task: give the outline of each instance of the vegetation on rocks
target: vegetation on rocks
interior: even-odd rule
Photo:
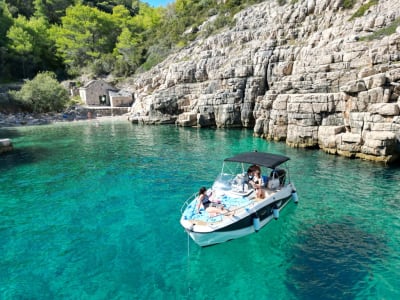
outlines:
[[[234,14],[249,5],[263,1],[259,0],[227,0],[222,2],[213,0],[177,0],[166,7],[151,7],[147,3],[136,0],[105,0],[99,1],[77,0],[54,0],[50,1],[38,0],[0,0],[0,83],[33,78],[38,72],[49,71],[54,72],[58,78],[72,77],[85,73],[94,76],[111,74],[117,77],[126,77],[142,70],[147,70],[164,59],[172,51],[183,47],[199,35],[198,27],[214,15],[216,20],[207,24],[207,29],[201,32],[210,35],[220,28],[232,25]]]
[[[350,19],[351,20],[355,19],[355,18],[363,16],[368,9],[372,6],[377,5],[379,1],[377,0],[370,0],[369,2],[361,6],[353,15]]]
[[[39,72],[50,71],[55,73],[59,79],[78,76],[83,73],[95,76],[112,75],[116,77],[127,77],[139,72],[147,70],[163,60],[171,53],[184,47],[198,37],[205,38],[225,28],[234,27],[234,14],[251,5],[266,1],[258,0],[227,0],[223,1],[207,0],[177,0],[165,7],[151,7],[147,3],[137,0],[49,0],[0,0],[0,82],[18,81],[33,78]],[[377,4],[379,0],[371,0],[359,8],[352,18],[360,17],[372,6]],[[266,0],[281,5],[289,4],[294,5],[301,3],[296,0]],[[341,6],[346,9],[354,8],[357,0],[344,0]]]
[[[260,0],[227,0],[223,1],[207,0],[177,0],[166,7],[152,7],[138,0],[104,0],[100,1],[78,0],[29,0],[25,1],[13,0],[0,0],[0,82],[13,82],[34,78],[39,72],[53,72],[59,80],[86,74],[93,77],[111,75],[124,78],[139,72],[148,70],[166,58],[170,53],[185,47],[196,38],[206,38],[225,28],[234,27],[234,15],[246,7],[264,1]],[[361,39],[375,39],[394,32],[399,23],[398,19],[390,25]],[[362,17],[369,8],[377,4],[379,0],[370,0],[356,11],[352,18]],[[298,5],[302,2],[293,0],[267,0],[280,5]],[[345,0],[339,5],[346,9],[354,8],[357,0]]]
[[[353,7],[357,1],[355,0],[344,0],[343,2],[343,6],[346,10],[347,9],[353,8]]]
[[[111,74],[118,76],[126,76],[134,73],[139,65],[146,61],[147,55],[146,47],[149,40],[147,33],[152,27],[160,23],[163,10],[159,8],[152,8],[148,4],[135,0],[86,1],[82,0],[55,0],[51,1],[35,0],[20,1],[14,0],[0,0],[0,81],[5,82],[33,78],[38,72],[49,71],[56,73],[58,78],[64,78],[83,73],[90,73],[94,75]]]
[[[396,27],[397,29],[400,25],[400,18],[397,18],[396,20],[389,25],[383,28],[378,30],[367,36],[363,37],[360,38],[360,41],[369,41],[377,39],[380,39],[384,37],[392,34],[396,32]]]

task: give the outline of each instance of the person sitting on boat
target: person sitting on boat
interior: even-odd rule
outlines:
[[[242,192],[246,191],[252,187],[250,183],[253,177],[253,170],[250,166],[247,171],[247,173],[244,173],[241,178],[240,175],[241,177],[241,174],[239,174],[236,176],[242,179],[240,181],[240,184],[242,188]]]
[[[261,172],[261,169],[259,165],[253,165],[249,167],[253,170],[253,174],[256,170],[257,171]]]
[[[221,208],[215,206],[215,204],[218,204],[218,202],[211,201],[209,196],[206,194],[207,190],[205,187],[201,187],[199,191],[198,202],[196,208],[197,206],[197,213],[200,213],[200,209],[202,208],[212,216],[215,216],[219,214],[225,213],[226,209],[222,206]]]
[[[259,166],[255,165],[253,165],[249,167],[245,176],[245,181],[248,185],[250,189],[252,186],[250,182],[251,181],[253,180],[254,176],[254,172],[257,170],[261,171]]]
[[[266,198],[265,197],[265,192],[263,188],[264,187],[264,183],[263,178],[259,169],[254,170],[254,174],[253,179],[249,182],[256,191],[256,197],[262,199]]]
[[[248,183],[252,180],[254,175],[253,176],[254,170],[255,169],[253,169],[250,167],[249,167],[245,176],[245,182]]]

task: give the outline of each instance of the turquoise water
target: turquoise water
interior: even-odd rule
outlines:
[[[171,126],[137,126],[124,121],[109,121],[100,123],[88,122],[0,130],[0,137],[13,138],[15,152],[0,156],[0,299],[295,299],[400,299],[400,256],[400,168],[328,155],[320,151],[287,148],[284,143],[271,143],[252,137],[252,132],[244,130],[215,130],[179,128]],[[290,166],[291,180],[295,182],[300,201],[297,206],[292,203],[282,212],[279,220],[272,222],[258,233],[216,246],[201,248],[189,240],[179,223],[181,204],[202,185],[210,186],[221,167],[223,158],[239,152],[254,149],[291,156]]]

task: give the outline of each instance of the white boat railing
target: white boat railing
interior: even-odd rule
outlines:
[[[233,216],[238,213],[245,211],[249,214],[253,213],[254,208],[260,201],[258,200],[250,199],[246,197],[241,197],[237,199],[247,199],[247,201],[241,203],[235,204],[230,202],[229,199],[226,203],[223,199],[221,203],[226,209],[226,211],[220,212],[213,216],[207,217],[206,221],[211,221],[216,222],[216,218],[226,216]],[[187,198],[184,202],[181,207],[181,215],[183,215],[185,211],[188,207],[198,195],[198,193],[194,193]],[[266,191],[270,191],[267,194],[269,199],[273,202],[273,196],[280,190],[274,189],[268,189],[267,187]],[[199,214],[195,213],[196,205],[192,205],[194,206],[190,209],[190,213],[192,213],[192,217],[196,214],[195,219],[200,218]],[[289,185],[287,184],[283,184],[281,187]],[[206,215],[201,215],[202,218],[206,217]],[[278,178],[275,179],[278,180]]]
[[[181,214],[185,211],[186,207],[197,197],[197,193],[193,193],[183,204],[181,208]]]

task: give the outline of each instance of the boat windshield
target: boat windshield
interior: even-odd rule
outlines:
[[[212,187],[213,189],[218,190],[226,190],[224,191],[231,190],[232,188],[232,184],[234,180],[235,176],[236,175],[223,173],[216,178]]]

